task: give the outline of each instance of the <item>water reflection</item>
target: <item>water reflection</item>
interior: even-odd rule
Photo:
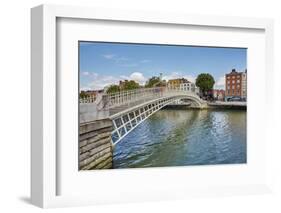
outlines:
[[[114,168],[134,168],[168,166],[195,165],[215,164],[246,163],[246,111],[236,110],[218,111],[214,110],[161,110],[145,121],[118,143],[114,150]]]

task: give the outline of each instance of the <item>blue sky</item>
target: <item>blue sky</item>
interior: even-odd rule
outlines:
[[[216,81],[215,88],[224,88],[224,76],[234,68],[240,72],[246,69],[247,50],[243,48],[226,48],[204,47],[186,46],[164,45],[154,45],[114,43],[88,42],[79,42],[80,50],[79,54],[80,60],[80,90],[97,89],[101,89],[110,84],[118,84],[119,80],[135,80],[141,84],[145,83],[147,79],[153,76],[159,76],[160,73],[163,73],[163,78],[167,80],[174,78],[184,77],[191,81],[195,81],[198,74],[203,73],[210,73]]]

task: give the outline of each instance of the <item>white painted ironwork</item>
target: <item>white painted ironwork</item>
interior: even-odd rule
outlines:
[[[117,106],[121,106],[121,105],[133,103],[140,100],[147,100],[154,99],[160,97],[161,97],[167,92],[167,88],[165,87],[157,87],[153,88],[145,88],[133,90],[123,91],[116,93],[112,93],[107,95],[108,99],[109,108],[113,108]]]
[[[141,104],[120,112],[115,114],[110,117],[113,123],[114,129],[112,132],[112,142],[114,145],[118,143],[123,138],[139,125],[141,123],[153,114],[158,111],[165,106],[178,100],[184,98],[186,98],[186,96],[179,96],[175,97],[171,96],[169,97],[161,98]]]
[[[110,108],[114,108],[118,106],[127,105],[132,103],[136,103],[138,101],[146,101],[155,99],[161,97],[169,96],[174,95],[174,96],[181,95],[187,95],[193,96],[198,98],[198,95],[193,91],[184,91],[180,89],[173,89],[166,87],[154,87],[152,88],[144,88],[132,90],[123,91],[115,93],[103,94],[98,94],[98,96],[102,96],[102,98],[97,98],[93,96],[80,99],[80,103],[91,103],[95,102],[99,105],[98,100],[100,100],[105,103],[102,104],[102,106]]]

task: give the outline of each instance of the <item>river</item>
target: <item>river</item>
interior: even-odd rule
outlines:
[[[142,123],[118,143],[114,148],[113,168],[138,168],[151,167],[174,166],[199,165],[226,164],[246,163],[247,156],[246,133],[246,110],[195,110],[191,109],[179,110],[165,109],[157,112]]]

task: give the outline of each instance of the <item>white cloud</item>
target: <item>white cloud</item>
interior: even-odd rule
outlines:
[[[139,65],[135,63],[128,63],[126,64],[119,64],[123,67],[135,67]]]
[[[184,78],[188,79],[190,82],[195,83],[196,79],[197,78],[191,75],[185,75]]]
[[[133,61],[129,59],[129,58],[121,56],[114,54],[102,54],[104,55],[100,55],[104,58],[108,60],[112,60],[113,61],[117,64],[124,67],[135,67],[139,65],[139,64],[148,63],[152,60],[144,59],[143,60],[136,62],[131,62]]]
[[[116,77],[112,76],[105,76],[99,75],[94,79],[93,79],[89,85],[90,88],[95,90],[100,89],[104,89],[105,86],[108,86],[114,84],[118,84],[118,83],[120,79]]]
[[[141,84],[144,84],[146,82],[146,78],[144,77],[142,73],[138,72],[135,72],[130,75],[130,80],[133,80]]]
[[[122,75],[120,76],[108,76],[102,75],[95,73],[89,73],[89,77],[91,77],[91,82],[87,85],[81,85],[81,89],[79,90],[95,90],[104,89],[104,87],[114,84],[119,84],[119,81],[122,80],[133,80],[137,82],[142,85],[146,82],[147,79],[144,77],[142,73],[138,72],[134,72],[127,76]]]
[[[115,57],[112,59],[114,59],[116,63],[120,63],[130,60],[128,58],[124,57]]]
[[[221,76],[221,77],[217,79],[215,85],[214,84],[215,89],[225,89],[225,76]]]
[[[93,90],[89,87],[82,87],[81,86],[80,91],[84,91]]]
[[[148,63],[152,60],[145,59],[143,60],[141,60],[140,63]]]
[[[104,75],[93,72],[88,72],[88,74],[86,76],[89,81],[90,79],[90,83],[82,85],[81,86],[80,90],[97,90],[102,89],[106,86],[113,84],[118,84],[120,79],[119,77],[111,76]],[[85,74],[85,72],[82,72],[82,74]]]
[[[87,71],[82,71],[81,74],[81,76],[85,76],[85,78],[90,78],[91,79],[96,77],[99,75],[97,73],[90,71],[91,72]]]
[[[144,75],[142,73],[138,72],[134,72],[132,73],[128,76],[122,75],[121,74],[120,79],[131,80],[133,80],[142,85],[144,85],[147,80],[146,76],[145,78]]]
[[[108,59],[112,59],[116,56],[113,54],[105,54],[101,56],[105,58]]]
[[[113,60],[117,63],[121,63],[122,62],[130,60],[129,59],[125,57],[121,57],[117,55],[113,54],[106,54],[102,55],[102,57],[109,60]]]
[[[127,67],[135,67],[139,65],[136,63],[128,62],[131,60],[128,58],[124,57],[113,54],[105,54],[101,56],[108,60],[111,60],[120,66]]]
[[[86,72],[82,72],[82,75],[87,76],[90,74],[89,72],[85,71]]]
[[[178,72],[172,72],[172,73],[168,75],[164,75],[163,78],[164,80],[168,80],[178,78],[180,77],[180,73]]]

